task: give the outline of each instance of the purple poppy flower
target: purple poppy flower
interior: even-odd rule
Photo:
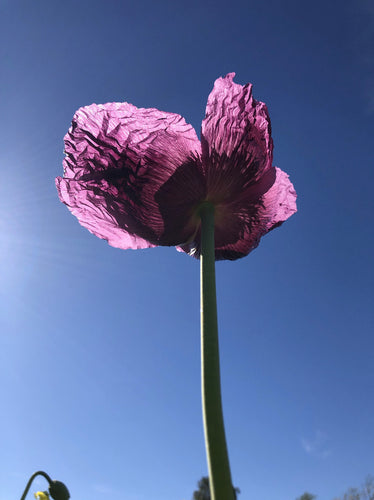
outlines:
[[[217,80],[208,99],[205,118],[202,123],[200,142],[194,129],[179,115],[152,109],[139,108],[127,103],[94,104],[78,109],[65,139],[64,177],[55,179],[60,199],[87,229],[113,246],[124,249],[150,247],[160,245],[173,246],[198,258],[200,254],[200,226],[199,207],[205,202],[211,202],[215,208],[215,260],[227,259],[234,260],[246,255],[257,246],[261,237],[267,232],[280,225],[296,211],[296,194],[287,174],[272,165],[273,149],[270,121],[266,105],[252,98],[252,86],[234,84],[233,73]]]

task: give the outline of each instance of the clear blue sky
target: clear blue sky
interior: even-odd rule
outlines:
[[[0,244],[0,500],[19,499],[30,473],[40,468],[69,485],[73,500],[190,500],[198,478],[207,473],[200,403],[199,302],[199,262],[170,248],[130,251],[116,250],[86,231],[58,200],[53,179],[62,173],[63,139],[78,106],[124,100],[141,107],[153,107],[183,115],[199,132],[208,95],[216,78],[235,70],[237,83],[253,82],[255,99],[267,102],[272,120],[276,164],[290,175],[298,193],[299,213],[266,237],[252,254],[239,261],[217,263],[217,273],[224,410],[234,484],[241,488],[240,500],[293,500],[307,490],[318,495],[318,500],[330,500],[374,472],[374,399],[373,226],[374,10],[372,1],[188,1],[37,1],[0,0],[1,197]],[[34,485],[44,490],[44,480]]]

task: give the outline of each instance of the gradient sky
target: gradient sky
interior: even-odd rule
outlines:
[[[127,101],[140,107],[152,107],[182,114],[199,132],[207,98],[216,78],[234,70],[237,84],[254,83],[254,97],[267,103],[273,123],[274,163],[288,173],[298,192],[298,214],[263,239],[259,247],[244,260],[217,263],[217,277],[224,414],[234,484],[242,490],[239,500],[293,500],[307,490],[318,495],[318,500],[331,500],[351,486],[359,486],[367,474],[374,474],[374,399],[373,226],[374,10],[372,1],[305,1],[195,0],[190,1],[0,0],[0,144],[0,397],[0,500],[19,499],[29,476],[39,468],[68,484],[73,500],[189,500],[199,478],[207,473],[200,402],[199,262],[169,247],[129,252],[116,249],[87,232],[58,200],[53,179],[62,173],[63,139],[76,108],[96,102]],[[31,491],[45,489],[46,483],[39,479]]]

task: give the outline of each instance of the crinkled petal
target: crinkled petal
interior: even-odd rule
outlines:
[[[94,234],[107,240],[113,246],[121,248],[142,248],[158,245],[179,244],[193,237],[194,228],[187,227],[186,209],[181,215],[180,207],[190,207],[197,203],[197,197],[206,189],[200,182],[200,194],[195,190],[197,179],[201,181],[200,144],[195,131],[180,115],[164,112],[154,109],[141,109],[127,103],[110,103],[102,105],[93,104],[77,111],[65,140],[64,177],[55,179],[60,199],[78,219],[80,223]],[[170,227],[179,229],[179,233],[170,234]],[[169,203],[167,207],[162,205],[163,199]],[[166,212],[173,221],[167,219]]]
[[[117,203],[112,199],[111,203],[104,194],[96,192],[88,187],[86,183],[74,180],[59,177],[55,180],[60,200],[67,205],[72,214],[76,216],[80,224],[96,236],[106,240],[111,246],[124,249],[138,249],[154,247],[150,242],[136,235],[135,232],[139,227],[139,223],[128,217],[121,208],[116,214],[115,212]],[[143,228],[142,232],[146,233],[147,228]],[[153,235],[149,233],[149,239]]]
[[[217,206],[215,214],[215,254],[216,260],[235,260],[245,256],[259,244],[261,237],[274,228],[279,226],[292,215],[296,212],[296,192],[286,173],[277,168],[272,168],[263,178],[262,186],[257,186],[256,190],[251,188],[235,201],[228,206]],[[186,245],[181,245],[179,249],[197,258],[200,256],[200,233],[199,231],[193,241]]]
[[[252,95],[252,85],[248,84],[244,86],[233,83],[234,73],[230,73],[226,77],[217,79],[208,99],[205,118],[202,123],[201,139],[202,145],[202,160],[207,179],[207,183],[210,200],[214,203],[235,200],[243,190],[257,182],[266,171],[272,167],[273,149],[270,120],[266,105],[255,100]]]

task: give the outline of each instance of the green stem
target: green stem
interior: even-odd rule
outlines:
[[[48,474],[43,471],[37,471],[31,476],[27,484],[23,494],[21,498],[21,500],[25,500],[25,499],[33,481],[38,475],[42,475],[48,482],[50,486],[52,484],[52,480],[49,476]]]
[[[211,496],[211,500],[234,500],[234,490],[232,484],[225,434],[222,408],[220,378],[218,332],[215,277],[215,252],[214,229],[214,206],[207,202],[202,205],[199,213],[201,220],[201,300],[201,349],[202,383],[202,401],[205,438],[209,475]]]

